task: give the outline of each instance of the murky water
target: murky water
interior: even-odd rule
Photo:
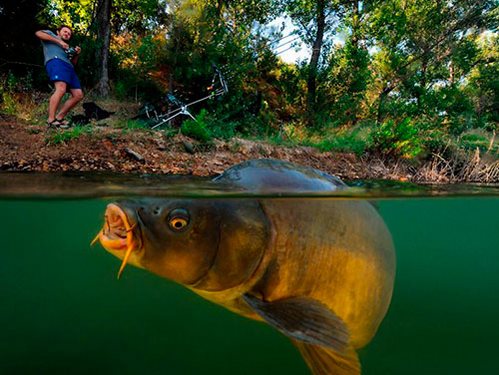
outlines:
[[[156,178],[134,178],[44,175],[40,178],[0,174],[1,247],[0,256],[0,374],[309,374],[300,355],[285,337],[267,325],[240,317],[197,296],[180,286],[139,269],[127,267],[121,280],[115,279],[120,262],[98,246],[90,248],[89,243],[102,225],[102,215],[106,205],[116,197],[127,195],[188,195],[230,199],[232,192],[205,189],[189,180],[176,178],[173,191]],[[496,356],[499,351],[499,193],[496,187],[419,188],[412,185],[376,187],[364,183],[342,196],[337,194],[326,199],[374,199],[393,236],[397,255],[397,273],[393,298],[389,311],[374,340],[359,352],[364,374],[487,374],[497,372]]]

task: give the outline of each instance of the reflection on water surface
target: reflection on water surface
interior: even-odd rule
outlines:
[[[116,196],[148,196],[171,197],[220,197],[224,198],[246,196],[282,196],[327,197],[380,198],[398,198],[447,196],[499,196],[499,185],[495,184],[482,185],[478,184],[426,185],[391,181],[345,181],[348,185],[348,189],[331,192],[299,192],[282,190],[278,192],[266,192],[250,193],[235,190],[232,186],[218,183],[214,184],[207,178],[188,176],[148,175],[130,175],[102,173],[8,173],[2,172],[0,176],[0,197],[13,198],[93,198]]]

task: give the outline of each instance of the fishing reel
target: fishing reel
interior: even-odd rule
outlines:
[[[66,56],[71,60],[75,55],[76,57],[77,52],[75,48],[73,47],[69,47],[65,50]]]

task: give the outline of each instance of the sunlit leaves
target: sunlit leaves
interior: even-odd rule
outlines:
[[[126,32],[124,31],[143,32],[160,26],[164,19],[167,7],[167,0],[113,0],[112,11],[112,23],[115,33]],[[95,26],[93,21],[98,8],[98,0],[48,0],[44,13],[44,17],[47,23],[54,27],[63,24],[71,25],[77,32],[84,33],[88,33],[89,29]]]
[[[46,21],[51,27],[57,27],[63,24],[71,26],[76,32],[85,32],[91,24],[95,2],[94,0],[79,0],[75,1],[61,0],[49,0],[44,13]]]

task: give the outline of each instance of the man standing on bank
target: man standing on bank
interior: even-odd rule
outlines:
[[[45,65],[49,78],[54,84],[55,90],[50,99],[49,103],[47,124],[51,127],[67,128],[70,124],[64,118],[71,109],[79,102],[83,99],[83,92],[78,78],[74,69],[81,51],[80,47],[71,48],[68,43],[72,35],[72,29],[68,26],[64,25],[59,27],[56,34],[49,30],[41,30],[34,33],[41,41],[43,48]],[[57,111],[63,97],[69,88],[71,96],[63,105],[57,113]]]

